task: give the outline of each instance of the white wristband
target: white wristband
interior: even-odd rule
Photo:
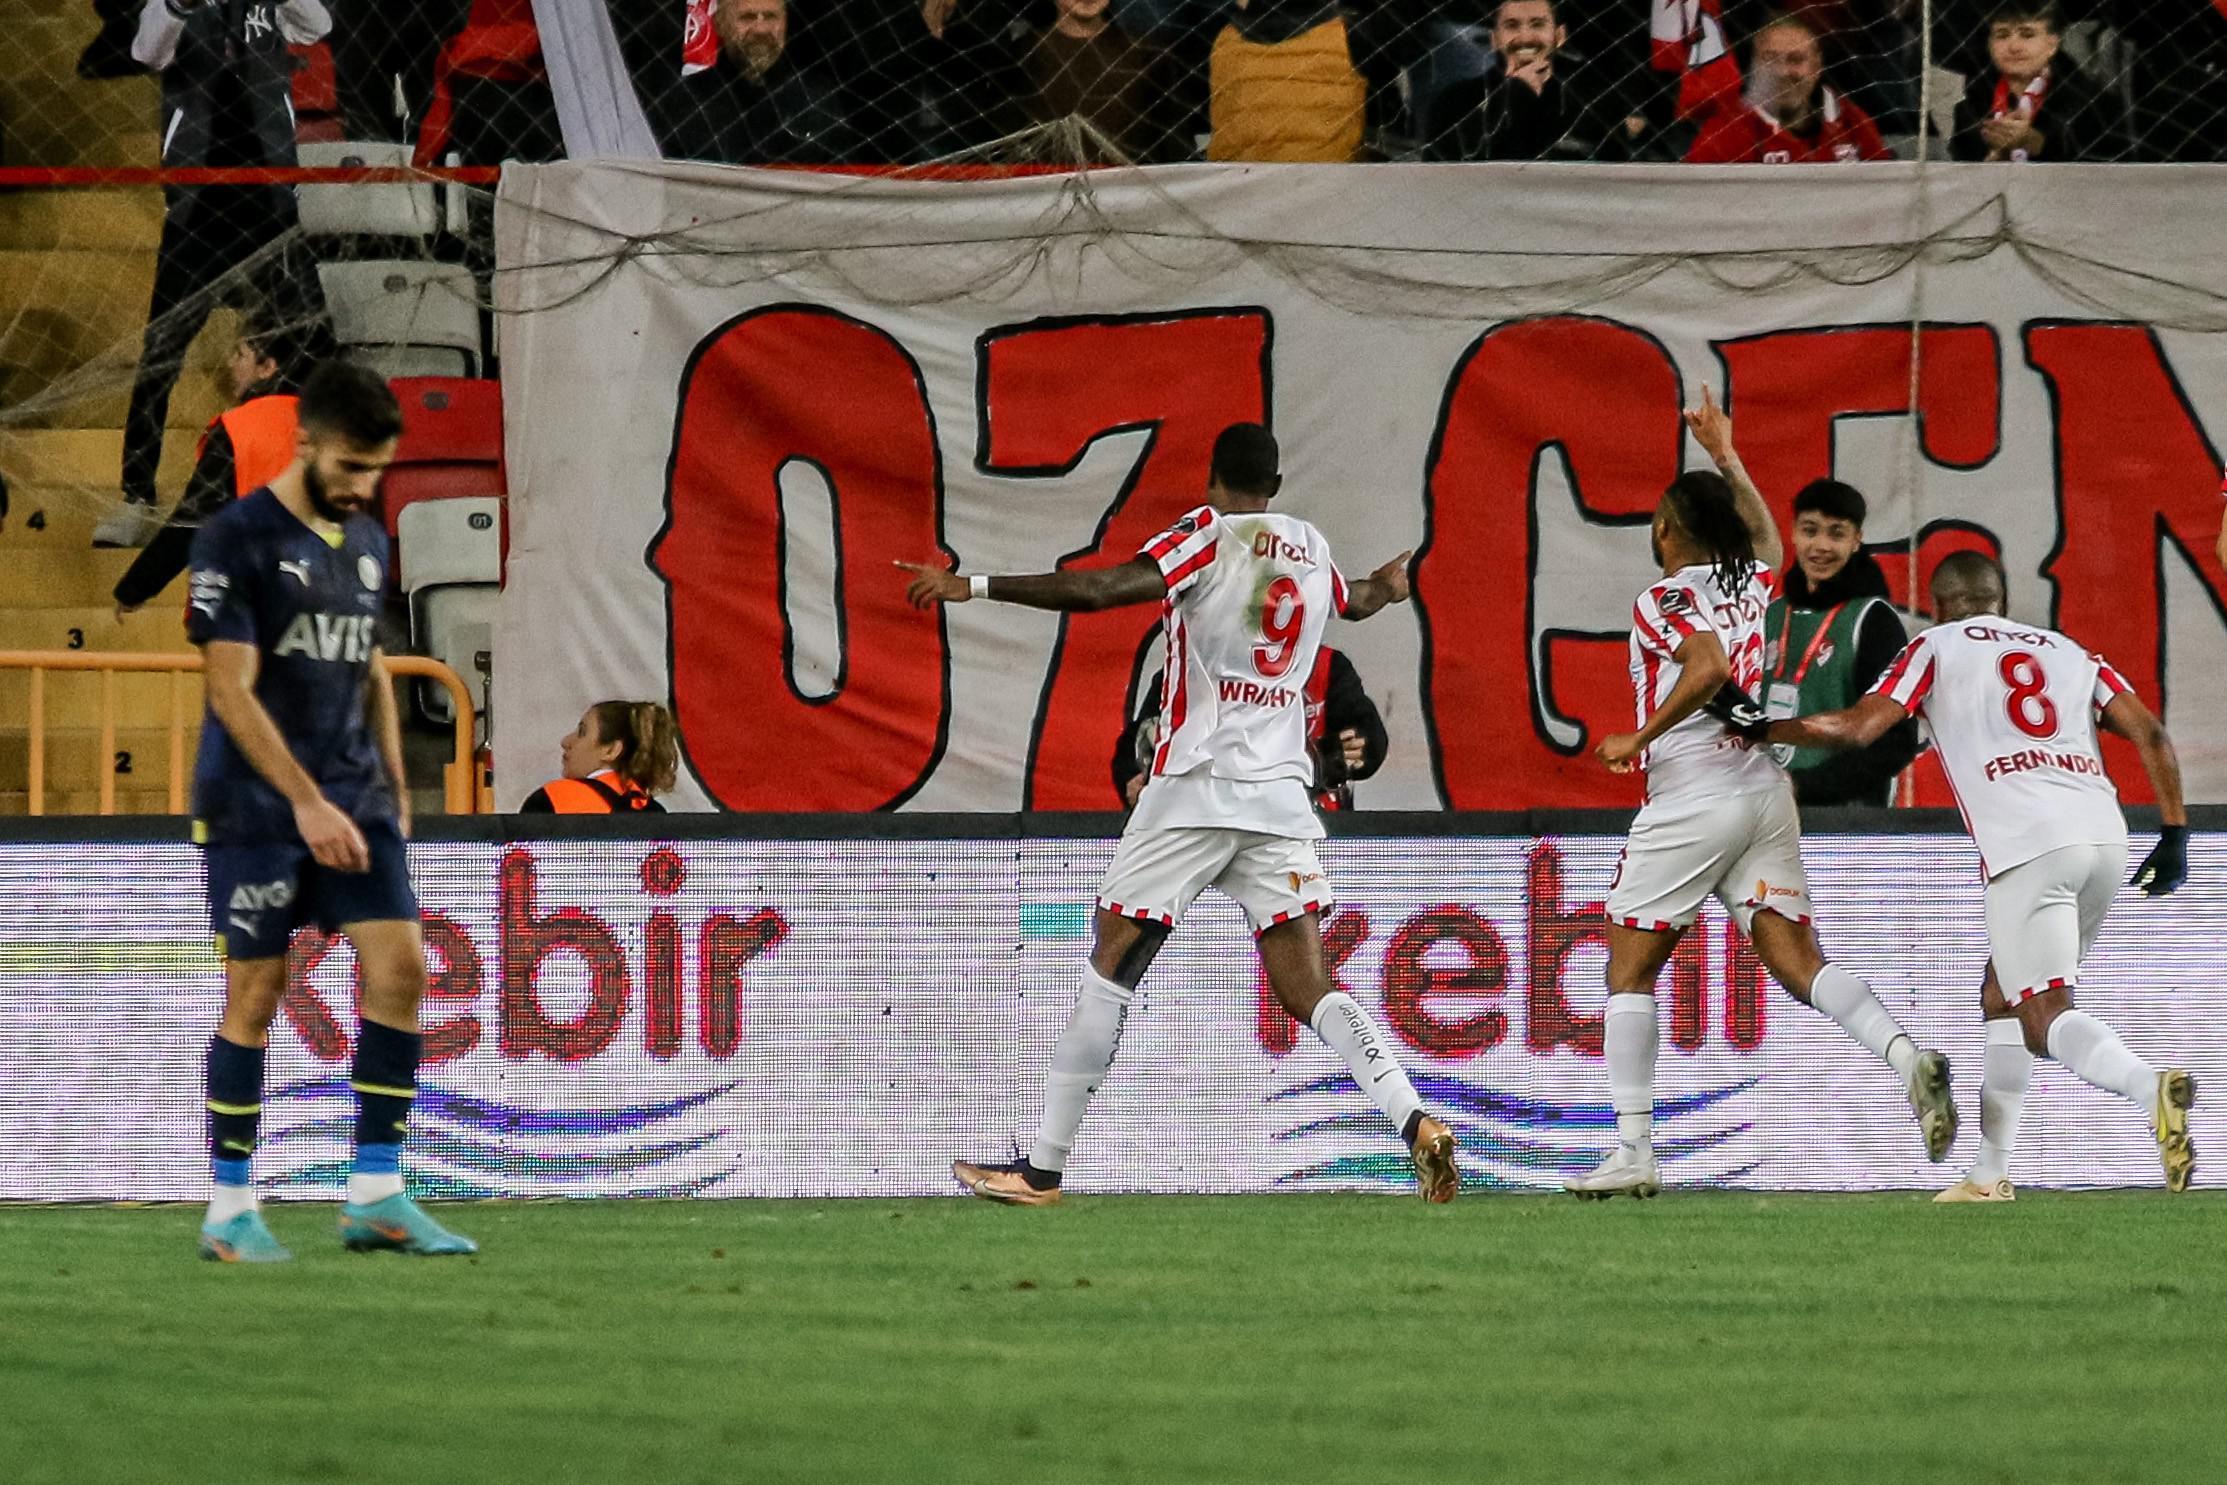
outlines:
[[[980,599],[989,597],[989,576],[982,574],[974,574],[968,578],[970,598]]]

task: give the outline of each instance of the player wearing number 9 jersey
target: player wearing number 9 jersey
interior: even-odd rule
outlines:
[[[1240,423],[1225,430],[1214,445],[1205,504],[1185,514],[1122,566],[1027,576],[967,577],[911,563],[908,596],[917,608],[981,597],[1053,610],[1091,610],[1158,603],[1167,646],[1159,747],[1098,899],[1093,949],[1072,1015],[1054,1050],[1040,1128],[1028,1158],[1008,1167],[956,1161],[953,1175],[977,1196],[1023,1206],[1055,1203],[1084,1110],[1111,1065],[1133,993],[1169,932],[1208,885],[1235,899],[1250,920],[1268,982],[1287,1012],[1322,1036],[1407,1141],[1426,1200],[1451,1201],[1459,1186],[1451,1131],[1425,1111],[1375,1019],[1327,979],[1317,914],[1334,898],[1312,844],[1324,831],[1307,798],[1313,767],[1307,739],[1304,685],[1331,614],[1358,620],[1409,596],[1405,553],[1354,584],[1339,575],[1322,534],[1304,520],[1267,510],[1281,484],[1276,441],[1264,426]]]
[[[1943,561],[1932,583],[1937,626],[1918,636],[1855,707],[1772,725],[1769,740],[1832,747],[1860,746],[1911,715],[1925,719],[1982,862],[1991,965],[1982,1000],[1989,1032],[1982,1096],[1982,1150],[1972,1175],[1943,1196],[1953,1200],[2007,1200],[2009,1156],[2032,1055],[2052,1055],[2087,1082],[2135,1102],[2150,1119],[2170,1191],[2185,1190],[2195,1166],[2186,1123],[2196,1088],[2186,1071],[2154,1069],[2129,1050],[2110,1027],[2072,1006],[2080,967],[2120,886],[2128,852],[2126,824],[2097,746],[2096,722],[2134,742],[2157,793],[2164,825],[2160,841],[2133,879],[2152,896],[2170,894],[2186,880],[2186,819],[2177,760],[2164,728],[2112,666],[2060,632],[2006,620],[2004,574],[1994,559],[1965,551]]]

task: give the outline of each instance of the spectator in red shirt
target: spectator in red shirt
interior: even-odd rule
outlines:
[[[1889,159],[1891,155],[1870,115],[1823,82],[1823,52],[1817,32],[1804,20],[1783,15],[1765,24],[1753,38],[1746,99],[1741,106],[1720,110],[1704,123],[1685,159],[1692,163],[1830,163]]]

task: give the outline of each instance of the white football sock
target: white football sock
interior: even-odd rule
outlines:
[[[1313,1029],[1343,1059],[1362,1089],[1392,1121],[1396,1130],[1404,1132],[1409,1118],[1421,1109],[1420,1100],[1408,1077],[1391,1052],[1381,1029],[1349,995],[1334,990],[1319,1001],[1310,1020]]]
[[[1604,1025],[1604,1051],[1620,1144],[1638,1151],[1650,1150],[1655,1071],[1660,1033],[1655,996],[1650,993],[1624,992],[1608,996]]]
[[[2135,1055],[2109,1026],[2084,1012],[2069,1009],[2052,1021],[2047,1036],[2048,1054],[2091,1085],[2130,1099],[2154,1119],[2157,1107],[2159,1073]]]
[[[241,1213],[257,1210],[258,1202],[253,1185],[214,1185],[206,1217],[206,1225],[217,1226],[229,1221]]]
[[[1046,1087],[1044,1112],[1029,1160],[1038,1170],[1063,1172],[1087,1106],[1113,1061],[1134,991],[1107,980],[1085,965],[1076,1006],[1055,1047]]]
[[[1968,1177],[1973,1184],[1986,1187],[2006,1178],[2034,1059],[2024,1044],[2022,1027],[2015,1018],[1987,1020],[1981,1095],[1981,1143]]]
[[[1815,976],[1810,989],[1810,1001],[1815,1009],[1829,1017],[1859,1043],[1886,1061],[1907,1085],[1918,1056],[1917,1047],[1863,981],[1836,965],[1828,964]]]
[[[405,1189],[403,1177],[398,1171],[369,1174],[352,1172],[348,1178],[346,1198],[348,1203],[356,1205],[369,1205],[393,1196],[403,1194]]]

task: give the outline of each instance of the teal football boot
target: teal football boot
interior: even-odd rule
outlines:
[[[478,1252],[476,1242],[446,1230],[405,1194],[396,1194],[367,1205],[343,1204],[337,1225],[342,1243],[351,1251],[390,1250],[422,1256],[468,1255]]]
[[[288,1261],[293,1256],[268,1229],[259,1211],[249,1209],[220,1224],[204,1224],[199,1232],[198,1247],[200,1256],[206,1260],[230,1263],[272,1263]]]

